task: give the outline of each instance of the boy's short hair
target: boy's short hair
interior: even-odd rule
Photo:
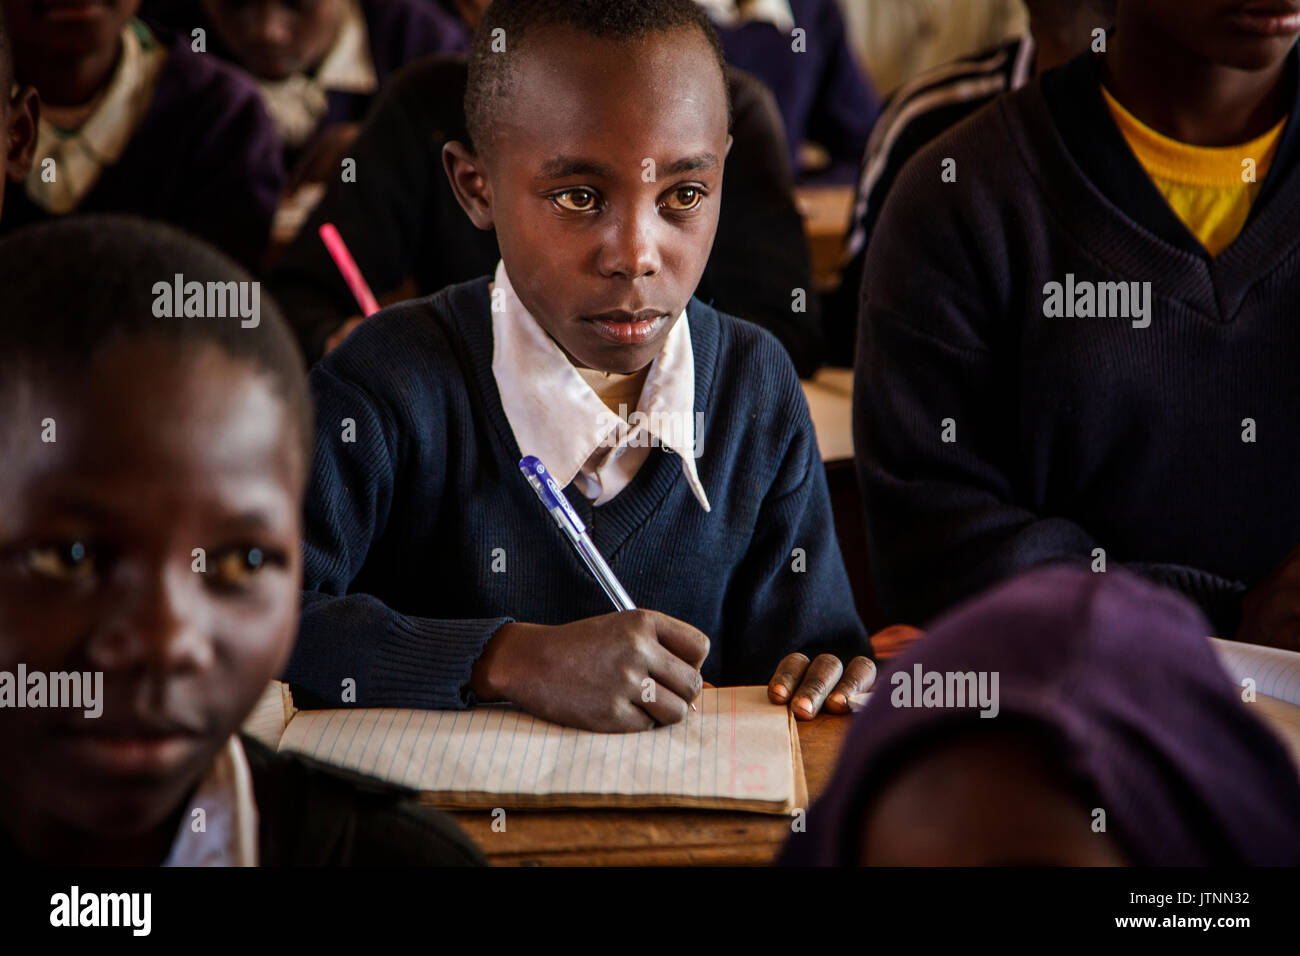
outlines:
[[[697,28],[708,41],[718,66],[725,95],[727,66],[721,43],[711,21],[695,0],[493,0],[475,32],[470,55],[465,101],[466,121],[472,147],[478,151],[490,138],[490,118],[499,103],[509,95],[515,57],[525,36],[533,29],[548,26],[567,26],[593,37],[616,42],[631,42],[679,28]],[[505,39],[507,53],[494,52],[493,45],[498,37]]]
[[[269,378],[274,390],[286,403],[308,468],[312,457],[313,424],[304,363],[278,306],[258,288],[259,322],[247,328],[240,317],[158,317],[155,313],[155,282],[172,286],[178,273],[188,282],[253,282],[253,278],[245,269],[209,245],[169,225],[128,216],[102,215],[61,219],[21,229],[0,240],[0,387],[29,380],[36,375],[74,373],[111,344],[144,340],[168,342],[179,352],[206,345],[216,346],[231,357],[247,361]]]

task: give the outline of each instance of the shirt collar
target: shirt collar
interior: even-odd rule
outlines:
[[[258,866],[258,818],[250,769],[245,752],[237,735],[232,735],[213,761],[197,787],[182,817],[178,832],[163,866]]]
[[[711,509],[694,464],[697,451],[694,359],[686,310],[682,311],[649,369],[637,408],[626,422],[608,408],[518,298],[501,261],[496,268],[492,295],[493,369],[505,414],[522,453],[539,457],[562,488],[568,485],[597,450],[644,441],[646,432],[660,447],[678,454],[688,486],[705,511]]]

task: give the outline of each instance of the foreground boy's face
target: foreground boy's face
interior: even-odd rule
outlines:
[[[341,24],[344,7],[342,0],[203,0],[203,8],[216,30],[245,67],[256,76],[269,80],[279,80],[298,72],[309,72],[325,55],[333,44]]]
[[[114,46],[125,24],[138,12],[141,0],[2,0],[10,32],[15,58],[20,65],[28,59],[51,54],[66,56],[89,56]]]
[[[520,52],[515,88],[495,115],[499,122],[485,151],[492,220],[510,279],[524,305],[558,344],[581,365],[606,371],[631,372],[650,364],[699,282],[716,232],[728,138],[725,84],[706,39],[695,30],[677,30],[631,44],[613,44],[564,27],[531,34]]]
[[[0,671],[103,671],[102,717],[88,719],[81,709],[0,709],[0,764],[11,769],[0,783],[0,818],[8,826],[49,832],[39,847],[83,833],[102,839],[135,837],[169,823],[212,758],[282,666],[295,633],[299,598],[301,454],[283,402],[259,374],[210,345],[186,357],[157,342],[108,346],[81,379],[20,384],[4,396],[5,418],[0,434],[0,591]],[[42,442],[42,421],[54,418],[54,443]],[[194,570],[196,548],[205,549],[206,574]]]

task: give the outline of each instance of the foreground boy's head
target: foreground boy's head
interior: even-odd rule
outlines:
[[[36,142],[39,101],[33,87],[25,86],[14,89],[15,79],[12,44],[8,30],[3,6],[0,6],[0,132],[3,136],[4,152],[0,160],[0,217],[2,217],[6,182],[18,183],[24,180],[30,170]]]
[[[346,0],[202,0],[202,8],[221,39],[243,66],[256,76],[268,80],[281,80],[293,74],[311,72],[328,52],[336,40],[346,9]]]
[[[1294,865],[1300,862],[1300,780],[1286,750],[1242,701],[1205,637],[1209,628],[1197,609],[1183,597],[1121,572],[1094,574],[1084,568],[1057,566],[1032,571],[947,614],[882,676],[846,742],[831,785],[809,815],[808,833],[791,837],[783,859],[795,864],[948,865]]]
[[[249,281],[242,269],[208,247],[168,227],[119,217],[88,217],[21,230],[0,243],[0,297],[6,309],[0,328],[0,634],[0,672],[102,672],[101,716],[89,718],[81,708],[0,709],[0,826],[33,857],[63,862],[160,862],[170,844],[187,794],[285,661],[296,629],[300,571],[300,505],[312,432],[300,357],[274,305],[264,302],[260,325],[246,329],[237,318],[156,318],[155,282]]]
[[[466,112],[471,144],[449,143],[443,152],[448,174],[463,208],[478,228],[494,228],[509,278],[525,307],[577,364],[606,371],[631,372],[650,364],[694,291],[708,259],[717,226],[729,117],[724,61],[712,25],[692,0],[495,0],[476,30],[466,93]]]

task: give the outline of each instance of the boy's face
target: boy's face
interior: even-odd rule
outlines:
[[[649,365],[696,288],[712,247],[720,208],[723,165],[729,145],[725,85],[707,40],[695,30],[674,30],[631,45],[606,42],[567,28],[552,28],[532,34],[520,50],[514,89],[495,113],[496,126],[480,157],[447,153],[448,170],[463,206],[480,228],[494,227],[510,280],[524,305],[554,340],[580,365],[605,371],[631,372]]]
[[[279,80],[299,72],[309,72],[327,53],[336,39],[344,11],[343,0],[203,0],[203,8],[217,32],[249,71],[262,79]]]
[[[140,0],[2,0],[13,42],[15,59],[21,64],[24,60],[53,55],[61,57],[86,57],[103,51],[115,45],[123,27],[138,11]]]
[[[85,717],[82,709],[0,709],[0,765],[11,769],[0,783],[0,819],[50,833],[48,845],[81,833],[105,840],[134,838],[168,824],[210,762],[284,663],[296,631],[300,573],[300,500],[305,468],[285,403],[252,367],[209,345],[181,357],[171,345],[136,342],[108,346],[77,380],[34,376],[5,390],[5,426],[0,437],[0,630],[0,671],[102,672],[102,717]],[[53,418],[53,442],[41,434]],[[200,547],[206,571],[196,571]]]
[[[1126,0],[1121,5],[1120,17],[1137,16],[1155,32],[1168,35],[1181,47],[1216,65],[1251,71],[1272,68],[1282,61],[1300,34],[1300,0]]]

